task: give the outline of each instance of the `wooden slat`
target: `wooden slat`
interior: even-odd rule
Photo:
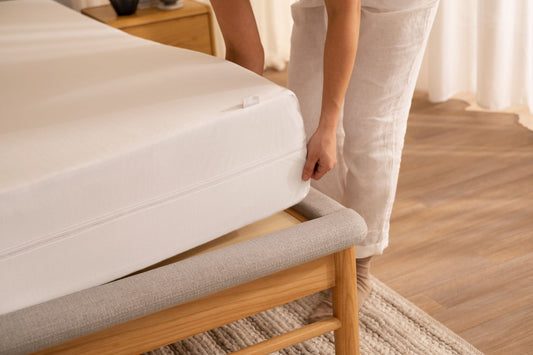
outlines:
[[[183,305],[178,306],[77,339],[37,353],[38,354],[128,354],[145,352],[254,314],[320,291],[335,286],[335,262],[333,254],[302,265],[247,283]]]
[[[291,208],[288,209],[284,211],[284,212],[288,214],[294,218],[298,221],[300,222],[304,222],[308,220],[310,220],[309,219],[305,217]]]
[[[336,318],[332,317],[327,319],[316,322],[273,338],[267,340],[233,353],[236,355],[255,355],[268,354],[299,343],[309,339],[337,329],[341,327],[341,322]]]

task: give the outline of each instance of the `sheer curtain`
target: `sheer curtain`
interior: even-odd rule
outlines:
[[[290,7],[296,0],[251,0],[252,5],[256,19],[260,35],[265,51],[265,65],[279,70],[284,69],[289,58],[290,50],[290,38],[293,25]]]
[[[444,101],[455,95],[469,100],[474,108],[511,111],[519,114],[521,123],[533,130],[533,62],[533,2],[529,0],[441,0],[439,10],[429,40],[417,85],[417,89],[429,92],[429,100],[436,102]]]

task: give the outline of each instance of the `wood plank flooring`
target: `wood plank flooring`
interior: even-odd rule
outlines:
[[[533,350],[533,133],[518,124],[516,115],[465,111],[467,104],[456,99],[439,104],[430,104],[424,95],[417,93],[413,101],[406,138],[396,200],[392,215],[390,246],[374,263],[373,272],[378,278],[413,302],[487,354],[525,354]]]
[[[533,354],[533,133],[518,124],[516,116],[511,114],[466,111],[467,104],[459,99],[437,104],[431,104],[423,93],[417,93],[414,98],[408,125],[396,200],[392,215],[390,245],[383,255],[375,258],[371,270],[375,276],[487,354]],[[265,73],[270,79],[284,86],[286,78],[283,73]]]

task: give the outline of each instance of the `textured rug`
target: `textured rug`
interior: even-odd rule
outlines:
[[[360,323],[360,348],[362,354],[419,354],[423,355],[458,354],[482,354],[470,344],[375,278],[372,278],[374,289],[359,313]],[[305,325],[307,317],[328,293],[321,292],[238,321],[147,353],[151,355],[174,354],[206,354],[210,355],[225,354]],[[276,354],[334,354],[334,339],[332,332],[275,353]]]

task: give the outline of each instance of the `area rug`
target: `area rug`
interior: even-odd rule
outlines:
[[[369,355],[380,354],[419,354],[423,355],[458,354],[483,354],[470,344],[375,278],[372,278],[373,290],[359,314],[360,322],[360,346],[361,354]],[[204,354],[211,355],[226,354],[305,325],[307,317],[328,293],[321,292],[238,321],[147,353],[151,355],[163,355],[185,354],[189,355]],[[307,354],[334,354],[334,344],[333,331],[275,353],[284,355]]]

